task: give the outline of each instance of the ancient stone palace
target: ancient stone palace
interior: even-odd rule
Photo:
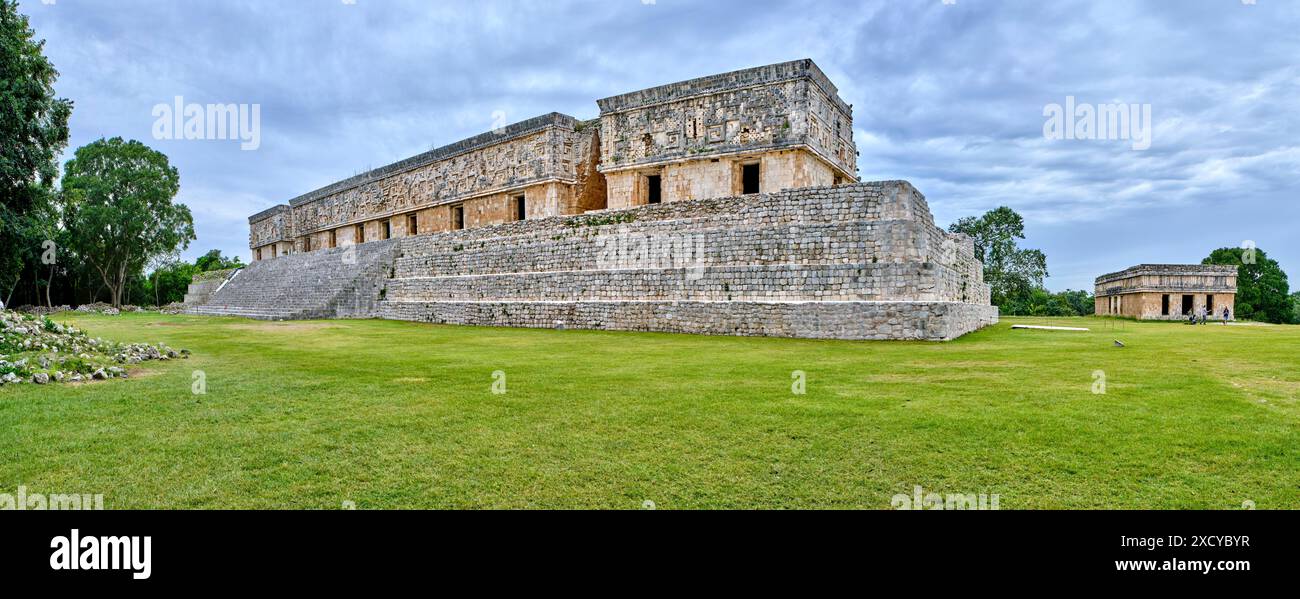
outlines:
[[[1230,319],[1235,319],[1235,299],[1237,288],[1238,267],[1229,265],[1172,265],[1146,264],[1098,277],[1095,290],[1096,314],[1122,316],[1145,320],[1180,320],[1195,315],[1206,314],[1220,320],[1226,307]]]
[[[812,60],[799,60],[691,80],[598,100],[600,117],[586,122],[556,112],[509,125],[307,193],[249,218],[253,263],[195,302],[192,312],[271,318],[375,317],[455,324],[578,328],[859,339],[950,339],[998,320],[969,238],[945,232],[934,224],[924,197],[906,181],[860,183],[857,178],[851,107]]]

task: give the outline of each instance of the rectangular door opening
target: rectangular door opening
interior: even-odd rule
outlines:
[[[453,230],[461,230],[465,228],[464,208],[463,204],[451,207],[452,225]]]
[[[647,191],[647,204],[660,204],[662,200],[661,175],[650,175],[646,177]]]
[[[745,195],[756,194],[760,193],[760,164],[756,163],[752,164],[747,164],[742,166],[742,193]]]
[[[1170,315],[1170,295],[1165,293],[1162,297],[1162,315],[1166,316]]]
[[[519,221],[526,220],[526,216],[527,212],[526,207],[526,196],[521,195],[514,198],[512,202],[513,206],[514,220]]]
[[[1185,316],[1191,314],[1193,310],[1194,300],[1194,295],[1182,295],[1182,310],[1181,314]]]

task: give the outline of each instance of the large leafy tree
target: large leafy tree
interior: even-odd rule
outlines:
[[[109,290],[113,306],[121,306],[124,289],[129,279],[140,276],[146,264],[157,256],[169,254],[188,247],[189,242],[195,239],[192,216],[187,206],[172,202],[179,189],[179,174],[165,156],[139,142],[113,138],[94,142],[77,150],[73,159],[67,163],[63,180],[64,216],[70,233],[69,242],[76,253],[93,267]]]
[[[72,108],[70,100],[56,98],[52,87],[59,73],[43,54],[44,42],[35,40],[27,18],[19,13],[16,0],[0,0],[0,288],[6,292],[2,299],[9,300],[23,270],[34,267],[29,259],[38,249],[30,247],[38,228],[32,225],[33,211],[47,198],[58,173],[57,157],[68,142],[68,121]]]
[[[1021,249],[1016,241],[1024,238],[1024,220],[1017,212],[1005,206],[988,212],[980,217],[964,217],[949,227],[950,232],[967,234],[974,239],[976,257],[984,264],[984,280],[992,287],[992,303],[1002,307],[1027,304],[1035,290],[1041,289],[1048,274],[1045,254],[1038,249]]]
[[[1201,264],[1231,265],[1238,266],[1238,288],[1235,305],[1238,318],[1276,323],[1291,322],[1293,313],[1287,276],[1277,261],[1267,257],[1266,252],[1261,249],[1245,250],[1241,248],[1221,248],[1213,251]]]

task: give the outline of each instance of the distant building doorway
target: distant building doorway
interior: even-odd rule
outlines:
[[[1194,304],[1194,295],[1182,295],[1182,315],[1186,316],[1191,314],[1193,310]]]

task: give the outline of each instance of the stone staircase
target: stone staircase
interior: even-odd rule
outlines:
[[[219,316],[238,316],[263,320],[288,320],[373,317],[377,303],[382,297],[385,282],[401,249],[400,240],[392,239],[343,248],[338,248],[303,254],[291,254],[268,260],[258,261],[234,274],[205,304],[187,309],[188,314]]]

